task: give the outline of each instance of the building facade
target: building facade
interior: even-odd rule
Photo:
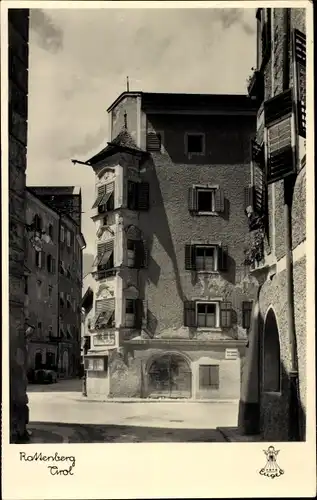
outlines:
[[[250,81],[249,93],[257,104],[257,132],[254,138],[250,184],[247,210],[253,242],[248,256],[253,275],[260,284],[258,299],[254,305],[253,318],[240,406],[240,425],[245,433],[261,433],[266,441],[301,440],[305,438],[306,392],[306,156],[305,148],[306,128],[306,64],[305,9],[262,8],[257,10],[257,43],[258,49],[257,68]]]
[[[33,331],[28,337],[28,365],[29,379],[32,380],[33,371],[44,367],[56,369],[58,357],[57,347],[58,333],[58,290],[59,286],[58,273],[59,238],[59,215],[28,190],[26,190],[26,221],[28,225],[34,224],[36,231],[41,234],[44,230],[49,237],[46,242],[44,241],[39,245],[36,238],[31,235],[27,234],[25,281],[25,314],[26,322]]]
[[[94,317],[90,328],[91,346],[85,358],[87,373],[87,392],[108,395],[112,397],[155,397],[207,399],[238,399],[249,324],[251,303],[257,292],[257,283],[245,272],[243,247],[249,236],[247,221],[244,214],[244,195],[250,167],[250,141],[255,132],[255,108],[252,101],[245,96],[164,94],[125,92],[108,108],[111,140],[106,148],[88,161],[96,176],[96,195],[92,217],[96,225],[96,256],[93,272],[95,278],[94,299]]]
[[[25,232],[25,182],[27,133],[28,85],[28,61],[29,13],[28,9],[8,9],[9,62],[9,184],[9,300],[10,388],[10,441],[14,443],[26,438],[26,425],[28,421],[28,403],[26,391],[27,381],[26,373],[27,367],[27,359],[25,333],[24,302],[24,284]]]
[[[48,333],[46,329],[42,331],[43,337],[43,342],[47,344],[45,348],[51,357],[54,352],[54,366],[56,366],[59,377],[74,377],[79,373],[80,365],[81,319],[81,309],[80,305],[82,292],[82,252],[85,246],[85,241],[81,232],[81,193],[78,188],[66,186],[54,187],[31,186],[29,190],[31,195],[41,203],[47,213],[55,215],[56,225],[51,228],[52,235],[46,249],[43,245],[41,262],[48,259],[48,251],[51,251],[53,271],[49,271],[47,262],[45,261],[46,268],[37,273],[44,273],[51,278],[46,281],[45,289],[42,293],[47,294],[46,289],[53,293],[52,300],[53,305],[50,311],[42,311],[43,301],[36,304],[37,308],[34,313],[38,318],[42,315],[47,315],[47,327],[51,327]],[[51,274],[53,273],[56,284],[52,291],[49,287],[53,286]],[[52,250],[56,246],[56,251],[53,255]],[[29,314],[31,312],[29,303]],[[44,323],[39,319],[41,325]]]

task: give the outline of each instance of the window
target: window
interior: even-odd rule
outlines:
[[[130,327],[134,327],[136,318],[135,316],[136,310],[136,301],[132,299],[126,299],[126,306],[125,311],[126,313],[125,326]]]
[[[68,230],[66,230],[66,239],[67,247],[70,247],[71,245],[71,232]]]
[[[194,301],[184,301],[184,326],[198,328],[196,327],[207,328],[227,328],[231,327],[232,321],[232,306],[231,302],[213,301],[204,302],[192,300]]]
[[[159,152],[161,151],[162,137],[161,133],[157,132],[148,132],[147,135],[147,151],[152,152]]]
[[[47,368],[53,368],[55,364],[55,354],[52,352],[47,352],[46,358],[46,362]]]
[[[73,299],[73,311],[76,312],[76,299]]]
[[[267,8],[259,8],[256,15],[257,19],[257,65],[259,70],[262,67],[267,63],[270,58],[271,54],[271,37],[272,39],[271,30],[271,9]]]
[[[41,232],[42,230],[42,218],[37,214],[36,213],[33,219],[33,222],[34,228],[36,232]]]
[[[36,283],[37,297],[39,299],[41,299],[42,293],[42,282],[39,280],[38,279]]]
[[[61,224],[60,231],[60,241],[63,242],[65,241],[65,230],[63,226]]]
[[[228,247],[224,245],[198,245],[195,244],[191,245],[185,245],[185,269],[195,271],[220,272],[226,272],[228,269]]]
[[[47,269],[50,273],[54,274],[56,270],[55,260],[51,255],[47,255]]]
[[[42,251],[35,250],[35,264],[37,268],[41,268],[42,266]]]
[[[224,190],[217,186],[201,185],[197,185],[189,188],[188,199],[188,208],[190,212],[194,215],[203,215],[221,213],[225,212],[225,203]]]
[[[197,303],[197,323],[198,327],[205,327],[214,328],[219,326],[219,315],[217,309],[217,303]]]
[[[243,301],[242,304],[242,324],[243,328],[248,329],[250,328],[251,324],[251,317],[253,301]]]
[[[66,274],[65,265],[64,261],[61,260],[59,265],[60,273],[60,274],[64,275]]]
[[[70,267],[68,267],[66,273],[67,278],[70,279],[71,279],[71,274]]]
[[[24,294],[27,295],[28,295],[28,276],[24,276]]]
[[[86,358],[84,362],[85,362],[85,368],[86,370],[97,371],[107,371],[108,369],[108,357],[103,357],[105,358]]]
[[[48,333],[49,337],[52,337],[53,335],[53,329],[51,325],[48,327]]]
[[[53,290],[53,286],[49,285],[48,288],[48,292],[50,298],[52,295]]]
[[[112,182],[98,187],[97,192],[97,196],[95,201],[92,207],[93,209],[98,208],[98,213],[102,213],[114,210],[114,190],[115,186],[114,182]]]
[[[64,302],[65,304],[64,299],[64,292],[60,292],[60,306],[63,307],[64,307]]]
[[[95,325],[95,329],[99,329],[104,328],[111,327],[115,325],[115,299],[100,299],[95,301],[95,312],[96,318]]]
[[[66,330],[66,335],[68,339],[72,339],[71,330],[71,329],[70,325],[67,325]]]
[[[135,263],[135,242],[136,241],[128,239],[130,240],[127,240],[127,245],[128,263],[128,267],[129,267],[133,268]]]
[[[132,181],[128,181],[128,185],[127,202],[128,209],[133,210],[145,211],[149,209],[149,183],[146,182],[138,183]]]
[[[42,331],[42,322],[38,322],[37,325],[38,332],[41,333]]]
[[[199,270],[206,270],[215,271],[217,268],[217,263],[216,259],[217,255],[217,247],[198,247],[200,246],[196,247],[196,269]]]
[[[215,210],[215,190],[213,189],[199,189],[197,190],[198,206],[198,212],[214,212]]]
[[[98,245],[97,248],[97,255],[93,263],[93,268],[97,267],[97,279],[102,279],[102,277],[106,277],[107,273],[114,268],[114,257],[113,253],[114,249],[114,240],[109,241]]]
[[[53,230],[53,226],[54,225],[50,224],[48,226],[48,233],[52,241],[53,237],[53,233],[54,235]]]
[[[200,389],[214,389],[218,390],[219,388],[219,365],[200,365],[199,368],[199,385]]]
[[[67,301],[67,308],[70,309],[71,307],[71,298],[69,294],[67,294],[66,303]]]
[[[202,133],[188,133],[185,137],[185,144],[186,154],[189,155],[196,154],[201,155],[205,154],[205,135]]]

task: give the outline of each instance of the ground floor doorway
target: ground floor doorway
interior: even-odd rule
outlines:
[[[190,398],[192,394],[192,375],[190,367],[186,359],[181,355],[172,353],[174,354],[165,354],[158,357],[150,364],[148,371],[148,397],[181,398]]]

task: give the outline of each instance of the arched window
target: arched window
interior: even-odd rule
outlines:
[[[263,347],[263,391],[268,392],[281,392],[281,370],[280,349],[279,334],[275,315],[273,309],[270,309],[267,314],[264,328]]]

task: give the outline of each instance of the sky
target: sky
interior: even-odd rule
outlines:
[[[82,228],[87,244],[86,252],[94,254],[95,232],[94,224],[90,218],[90,210],[93,203],[95,179],[92,169],[87,166],[73,165],[69,159],[74,158],[84,161],[104,147],[109,139],[107,108],[126,88],[126,76],[129,75],[130,91],[197,93],[246,93],[246,82],[255,64],[256,36],[255,9],[218,9],[214,8],[174,9],[119,8],[73,9],[31,9],[30,29],[28,146],[27,185],[75,185],[81,187],[83,200]]]

